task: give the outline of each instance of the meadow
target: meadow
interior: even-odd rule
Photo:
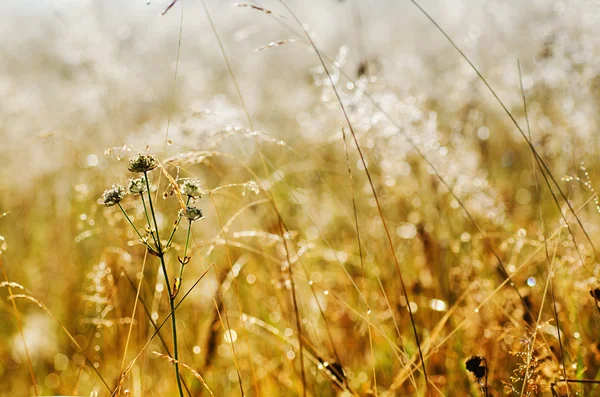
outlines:
[[[0,323],[0,396],[498,396],[600,396],[600,235],[599,160],[600,56],[600,9],[595,1],[335,0],[234,2],[209,0],[143,1],[48,0],[0,3]]]

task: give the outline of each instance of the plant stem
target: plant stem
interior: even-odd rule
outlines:
[[[146,217],[149,229],[149,233],[150,233],[155,243],[158,252],[159,248],[160,250],[159,246],[157,238],[156,238],[152,229],[152,224],[149,218],[149,217],[145,200],[142,192],[140,194],[144,209],[145,217]],[[150,193],[148,190],[148,194],[150,197]]]
[[[486,361],[485,357],[482,357],[484,362],[485,368],[485,382],[483,387],[484,391],[484,397],[488,397],[488,376],[489,368],[487,364],[487,359]]]
[[[174,300],[172,297],[172,292],[170,282],[167,273],[167,271],[163,253],[160,253],[159,257],[165,278],[170,306],[172,314],[171,317],[172,322],[173,338],[173,347],[175,362],[175,368],[177,383],[179,391],[180,397],[183,397],[183,393],[179,371],[177,333]]]
[[[187,235],[186,242],[184,250],[183,258],[183,262],[181,264],[179,277],[181,281],[184,267],[186,263],[187,253],[190,238],[192,222],[191,219],[189,222]]]
[[[181,213],[178,217],[178,218],[174,225],[173,229],[169,238],[165,246],[165,250],[169,248],[175,233],[178,227],[182,217]]]
[[[158,254],[165,279],[167,287],[168,297],[172,314],[171,318],[172,322],[173,342],[173,349],[175,361],[175,370],[177,383],[180,397],[183,397],[183,393],[179,371],[177,334],[177,330],[175,313],[174,300],[171,294],[171,287],[164,258],[164,252],[160,240],[158,226],[150,192],[151,192],[147,172],[144,172],[144,177],[147,187],[150,209],[156,232],[156,239]]]
[[[119,202],[118,205],[120,209],[129,223],[133,228],[139,237],[141,241],[145,241],[143,237],[142,237],[137,228],[132,221]]]
[[[158,225],[153,207],[153,205],[151,195],[151,191],[147,174],[147,172],[144,172],[144,177],[147,188],[150,208],[156,232],[156,239],[157,249],[161,254],[162,250],[161,243],[160,241],[158,229]]]
[[[169,248],[175,233],[178,227],[183,216],[184,215],[180,212],[178,216],[178,218],[174,225],[173,229],[169,238],[165,246],[165,250]],[[188,196],[186,204],[186,208],[188,206],[190,201],[191,201],[191,197],[189,196]]]

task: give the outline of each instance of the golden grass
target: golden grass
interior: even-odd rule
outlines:
[[[0,135],[14,149],[5,149],[0,190],[0,264],[2,268],[0,337],[0,395],[176,396],[180,395],[315,396],[501,396],[590,396],[598,393],[600,346],[597,337],[600,293],[598,256],[594,245],[599,235],[597,138],[598,64],[591,56],[600,46],[587,30],[591,26],[581,10],[554,15],[554,6],[510,4],[512,44],[519,50],[520,29],[534,36],[526,52],[496,54],[502,25],[474,21],[473,27],[455,27],[430,4],[412,1],[405,8],[420,31],[439,35],[440,41],[416,40],[420,58],[394,59],[395,47],[377,47],[368,40],[388,16],[385,7],[359,2],[299,5],[292,2],[245,3],[227,7],[182,0],[149,6],[154,16],[164,13],[159,26],[168,27],[168,47],[143,76],[153,76],[148,89],[161,91],[143,106],[138,84],[106,76],[102,71],[137,65],[117,48],[141,37],[134,29],[119,28],[120,41],[104,38],[100,24],[87,26],[91,38],[76,56],[59,46],[46,60],[48,71],[31,69],[41,93],[52,85],[60,97],[72,91],[76,110],[59,123],[48,106],[37,120],[15,95],[5,95],[11,111],[0,110]],[[155,154],[159,169],[148,173],[148,194],[128,194],[117,206],[104,207],[98,197],[115,182],[125,186],[131,177],[124,160],[139,152]],[[320,31],[344,31],[341,25],[322,26],[315,22],[332,11],[351,14],[353,38],[333,48]],[[5,65],[5,87],[25,87],[17,56]],[[81,73],[107,88],[101,105],[91,100]],[[49,24],[67,31],[75,24],[77,10],[67,8]],[[204,197],[186,197],[178,185],[187,178],[199,179]],[[547,12],[535,27],[518,15],[539,7]],[[264,26],[278,34],[237,42],[231,38],[252,36]],[[497,15],[471,5],[460,21],[482,12],[492,21]],[[189,205],[203,209],[203,220],[187,220]],[[214,53],[198,55],[194,42],[199,36]],[[83,7],[82,21],[96,20],[96,11]],[[35,132],[31,141],[18,137],[23,125]],[[245,24],[237,24],[234,15],[244,15]],[[247,56],[261,57],[257,68]],[[43,53],[38,43],[31,60]],[[62,40],[46,36],[48,46]]]

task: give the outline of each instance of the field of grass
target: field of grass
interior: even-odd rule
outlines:
[[[48,0],[0,3],[0,339],[0,396],[487,396],[600,396],[600,200],[595,189],[600,183],[600,9],[594,1],[389,1],[336,0],[235,2],[206,0],[104,2]]]

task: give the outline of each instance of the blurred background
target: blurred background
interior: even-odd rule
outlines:
[[[178,311],[181,360],[200,373],[215,396],[240,394],[238,370],[245,395],[324,395],[480,395],[483,391],[463,363],[473,354],[487,357],[490,395],[594,395],[595,385],[566,387],[559,378],[596,379],[600,364],[597,334],[598,311],[589,292],[597,287],[598,200],[594,188],[598,180],[600,77],[599,5],[593,1],[427,1],[419,3],[478,67],[534,145],[580,218],[578,225],[556,186],[549,190],[522,135],[473,70],[411,1],[286,1],[318,46],[346,109],[371,175],[408,291],[431,385],[426,390],[406,302],[369,180],[325,70],[292,15],[277,1],[247,3],[179,0],[165,14],[169,1],[41,1],[0,2],[0,258],[2,265],[0,296],[0,395],[110,395],[119,383],[129,396],[178,395],[171,363],[151,353],[168,354],[158,339],[144,347],[153,331],[150,319],[161,322],[168,313],[168,298],[156,257],[147,257],[120,211],[100,205],[99,196],[114,183],[128,184],[127,158],[141,151],[156,154],[173,178],[200,178],[207,194],[197,202],[207,218],[194,224],[191,260],[181,286],[184,292],[214,263]],[[166,179],[154,171],[161,234],[171,231],[179,206]],[[289,269],[293,267],[304,339],[306,380],[302,383]],[[190,395],[209,394],[191,371],[181,369]],[[178,230],[169,271],[177,272],[186,232]],[[129,196],[123,206],[141,226],[145,223],[142,205]],[[133,314],[137,283],[142,276],[141,302]],[[169,323],[161,331],[166,346],[173,346]],[[496,252],[516,284],[512,287],[497,262]],[[143,353],[118,383],[124,367],[143,349]],[[521,85],[527,98],[528,120],[524,113]],[[334,364],[344,369],[342,376],[327,369]],[[223,324],[222,313],[228,313],[231,329]],[[547,282],[550,267],[557,282]],[[569,231],[561,214],[571,220]]]

